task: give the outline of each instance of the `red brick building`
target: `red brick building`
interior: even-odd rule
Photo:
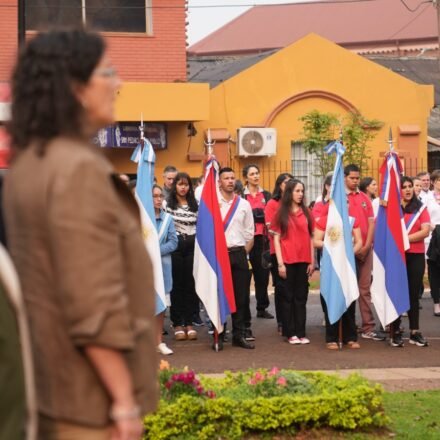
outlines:
[[[101,32],[108,44],[108,54],[124,83],[119,95],[116,110],[118,122],[138,122],[142,113],[145,122],[156,124],[166,139],[164,150],[158,153],[159,166],[169,161],[168,156],[172,157],[171,148],[178,148],[178,140],[190,122],[208,118],[208,85],[187,84],[186,46],[187,0],[179,0],[157,0],[72,0],[61,2],[48,2],[44,0],[25,0],[26,38],[32,38],[36,31],[56,27],[86,25],[87,28]],[[15,60],[18,46],[18,0],[0,0],[0,89],[4,102],[8,94],[8,83]],[[107,148],[106,153],[120,171],[133,172],[135,168],[129,159],[131,152],[126,148]],[[3,103],[4,111],[0,111],[0,124],[5,120],[7,112]]]

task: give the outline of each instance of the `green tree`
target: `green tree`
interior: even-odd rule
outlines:
[[[298,118],[303,124],[303,130],[301,134],[301,139],[297,140],[303,145],[305,151],[315,157],[316,163],[315,175],[323,177],[329,172],[333,170],[335,157],[324,152],[324,148],[330,141],[339,137],[341,128],[343,143],[346,148],[344,156],[344,164],[352,163],[358,165],[362,173],[368,170],[368,160],[371,158],[370,153],[370,143],[376,136],[379,129],[383,126],[382,122],[376,119],[368,119],[357,112],[350,112],[344,117],[331,113],[325,113],[317,110],[313,110]]]
[[[361,175],[368,170],[368,161],[371,157],[370,152],[371,150],[370,143],[377,135],[378,130],[383,127],[383,122],[376,119],[367,119],[357,112],[351,112],[344,118],[343,133],[343,142],[346,149],[344,156],[344,164],[354,163],[360,168],[360,173]]]
[[[297,142],[301,143],[305,151],[309,154],[315,155],[316,163],[316,169],[314,171],[314,175],[323,177],[329,172],[333,170],[334,164],[334,155],[329,155],[324,152],[324,148],[330,141],[334,139],[338,131],[338,115],[331,113],[323,113],[316,110],[312,110],[298,119],[304,124],[300,139]]]

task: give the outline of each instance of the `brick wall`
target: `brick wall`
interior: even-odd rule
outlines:
[[[123,80],[145,82],[163,82],[186,81],[186,34],[185,23],[186,19],[185,0],[167,0],[166,5],[172,7],[162,8],[154,8],[163,4],[163,0],[153,0],[153,35],[151,36],[110,33],[104,34],[109,50],[109,55]],[[0,0],[0,28],[1,32],[0,45],[0,81],[8,81],[13,65],[14,65],[17,48],[17,0]]]
[[[155,82],[163,82],[186,81],[186,40],[185,23],[186,19],[185,0],[167,0],[166,5],[175,8],[154,8],[163,4],[163,0],[153,0],[153,36],[148,37],[144,36],[131,36],[127,34],[105,34],[109,49],[109,55],[123,80],[132,81]]]
[[[18,42],[17,41],[18,37],[17,22],[17,0],[0,0],[0,29],[1,33],[0,42],[0,82],[8,81],[14,64],[16,55]]]

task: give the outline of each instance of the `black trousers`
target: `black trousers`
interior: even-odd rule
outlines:
[[[408,311],[408,317],[410,330],[419,330],[419,293],[425,270],[425,257],[424,253],[405,253],[409,293],[410,309]],[[400,316],[393,324],[394,331],[399,331],[401,319]]]
[[[231,269],[234,292],[236,307],[236,312],[232,314],[232,327],[233,337],[237,338],[245,336],[246,329],[250,327],[250,299],[249,276],[249,270],[247,256],[244,247],[239,249],[233,249],[229,251],[229,257]]]
[[[282,319],[281,302],[282,290],[284,289],[284,285],[283,281],[279,275],[278,268],[278,264],[276,254],[271,254],[272,264],[272,268],[270,269],[272,277],[272,280],[274,288],[274,296],[275,306],[276,318],[278,325],[282,325]]]
[[[170,315],[171,320],[174,326],[188,326],[192,325],[193,317],[194,313],[198,310],[199,299],[196,293],[193,275],[194,248],[195,240],[195,235],[189,236],[184,236],[178,235],[178,247],[172,254],[172,267],[173,287],[170,293],[171,304]]]
[[[345,343],[352,341],[354,342],[357,341],[357,332],[355,319],[356,301],[353,301],[352,303],[338,321],[333,324],[330,324],[328,316],[328,311],[327,306],[325,300],[321,294],[320,296],[321,303],[324,313],[325,317],[326,329],[326,343],[335,342],[339,342],[339,324],[342,320],[342,342]]]
[[[263,235],[256,235],[254,238],[254,245],[249,255],[249,259],[252,267],[252,272],[254,277],[256,301],[257,305],[257,311],[263,311],[269,307],[268,286],[270,269],[263,269],[261,262],[261,258],[264,247],[268,248],[267,237]]]
[[[435,261],[427,259],[428,269],[428,275],[431,293],[434,304],[440,303],[440,266]]]
[[[282,317],[282,326],[283,336],[289,337],[296,336],[299,338],[305,337],[306,313],[306,305],[308,297],[308,278],[307,271],[308,263],[298,263],[294,264],[286,264],[287,277],[283,282],[284,288],[280,296],[280,306]]]

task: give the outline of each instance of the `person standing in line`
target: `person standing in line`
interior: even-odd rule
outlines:
[[[254,349],[255,345],[247,337],[250,331],[247,321],[250,313],[250,297],[249,272],[247,256],[251,250],[254,238],[254,224],[252,210],[249,203],[241,197],[235,194],[234,190],[235,182],[235,176],[234,171],[230,168],[226,167],[219,170],[219,186],[221,195],[220,202],[220,211],[226,228],[225,233],[226,240],[230,262],[236,307],[236,312],[232,314],[232,330],[233,334],[232,345],[246,349]],[[223,335],[219,335],[221,341]]]
[[[197,312],[199,300],[195,290],[195,284],[193,275],[194,251],[198,206],[194,193],[190,176],[184,172],[179,172],[174,179],[170,193],[166,201],[166,212],[171,215],[177,233],[178,241],[177,249],[172,254],[172,273],[173,287],[171,291],[171,319],[173,323],[175,340],[197,340],[197,332],[193,327],[193,316]]]
[[[425,253],[424,238],[429,235],[430,227],[430,219],[428,211],[426,207],[416,196],[414,192],[413,182],[411,178],[404,176],[401,180],[401,201],[410,247],[405,253],[407,271],[409,294],[410,307],[408,314],[410,333],[409,343],[421,347],[429,346],[419,329],[419,293],[425,269]],[[393,336],[391,340],[391,346],[396,347],[403,347],[403,341],[400,329],[401,318],[399,317],[393,324]]]
[[[14,152],[14,159],[5,181],[4,194],[5,220],[9,249],[20,279],[29,319],[35,368],[39,418],[39,439],[139,440],[143,432],[142,417],[157,405],[157,374],[153,276],[151,263],[143,241],[138,206],[126,184],[120,180],[100,149],[89,141],[99,129],[114,123],[114,102],[121,83],[106,54],[104,41],[100,35],[79,30],[60,30],[36,34],[20,53],[13,77],[12,119],[8,128]]]
[[[371,339],[377,341],[381,341],[386,340],[384,336],[375,331],[375,322],[372,310],[371,295],[370,290],[372,279],[373,252],[372,247],[374,235],[374,214],[370,198],[365,194],[359,190],[360,171],[358,165],[350,164],[344,168],[345,183],[349,207],[349,215],[355,218],[359,224],[361,230],[362,240],[362,247],[356,255],[356,261],[359,289],[359,305],[362,322],[362,330],[361,337],[365,339]]]
[[[168,298],[172,288],[173,283],[172,276],[172,261],[171,256],[172,252],[176,250],[178,244],[178,240],[173,220],[169,214],[164,212],[162,208],[163,200],[162,188],[157,185],[153,185],[152,194],[156,220],[156,225],[160,247],[165,293]],[[157,323],[158,351],[161,355],[170,355],[174,352],[163,342],[162,337],[165,311],[156,314]]]
[[[377,216],[379,208],[380,199],[377,197],[378,193],[378,185],[375,179],[371,177],[365,177],[360,180],[359,187],[360,191],[366,194],[370,199],[372,203],[374,218]]]
[[[260,169],[256,164],[251,164],[244,167],[243,172],[243,177],[245,181],[243,196],[250,204],[253,212],[255,228],[254,235],[254,244],[249,256],[254,279],[257,314],[258,318],[273,319],[274,317],[267,309],[269,305],[268,287],[270,271],[262,266],[262,256],[263,250],[268,248],[268,236],[265,223],[264,211],[267,203],[271,197],[270,193],[259,186],[260,182]]]
[[[309,344],[310,340],[306,336],[306,305],[308,296],[309,278],[314,272],[313,223],[313,218],[305,203],[304,184],[296,178],[286,183],[278,212],[271,224],[271,231],[274,235],[274,244],[278,265],[279,276],[284,280],[284,288],[282,292],[280,309],[282,310],[282,328],[288,342],[293,345],[300,345]]]
[[[270,226],[279,208],[280,202],[287,182],[295,177],[288,173],[282,173],[277,177],[271,199],[267,203],[264,211],[267,230],[269,231],[268,237],[269,239],[269,246],[272,264],[271,271],[274,288],[274,294],[277,328],[279,334],[283,336],[282,326],[280,302],[281,291],[283,287],[283,283],[278,272],[278,263],[276,257],[273,241],[273,236],[270,232]]]
[[[420,180],[422,185],[422,189],[419,195],[420,200],[424,203],[426,204],[429,199],[433,199],[433,193],[431,190],[431,181],[429,172],[425,171],[421,171],[423,172],[418,173],[416,177]]]
[[[163,173],[163,187],[162,191],[164,196],[164,200],[166,200],[169,196],[173,185],[174,179],[175,179],[178,172],[177,168],[171,165],[168,165],[164,168]]]

